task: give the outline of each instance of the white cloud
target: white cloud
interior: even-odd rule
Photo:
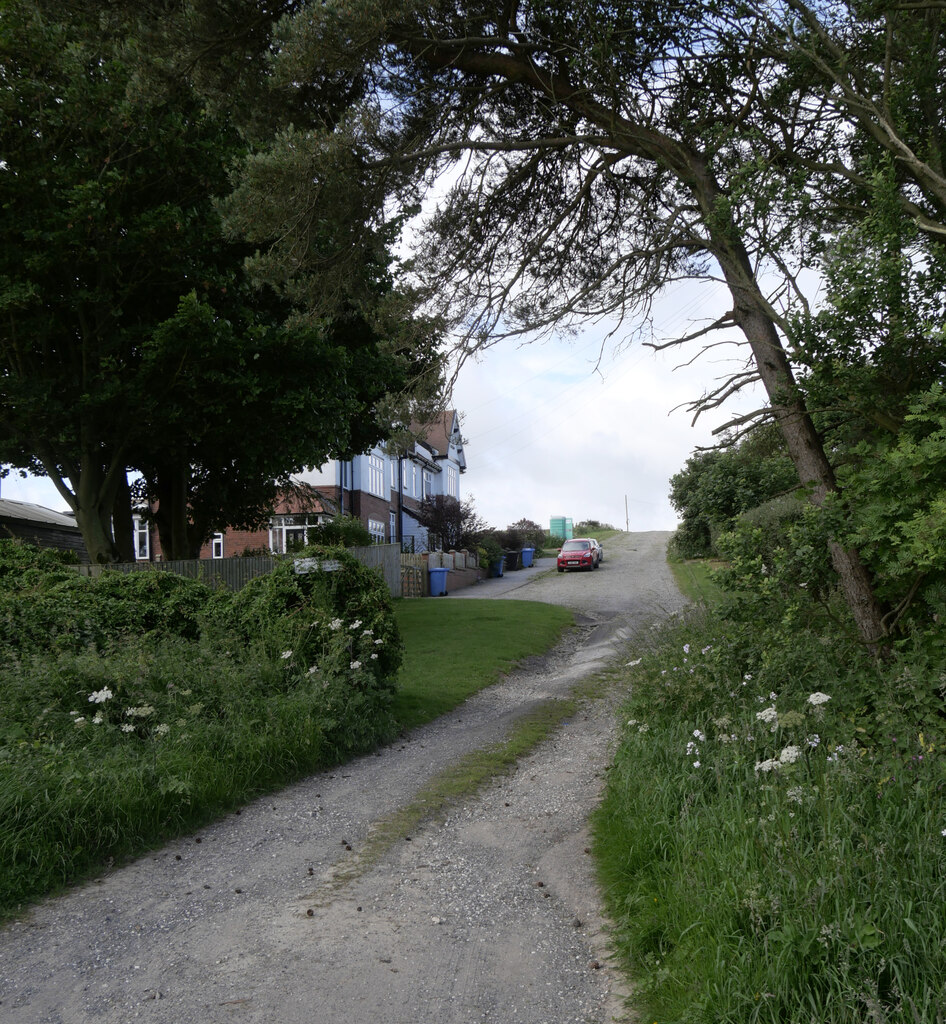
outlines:
[[[598,359],[607,327],[597,326],[571,341],[549,341],[522,346],[510,341],[497,344],[480,361],[463,367],[454,394],[454,404],[462,412],[468,470],[462,483],[465,496],[474,498],[479,515],[498,528],[524,517],[545,525],[553,515],[596,519],[633,530],[675,529],[677,517],[668,500],[669,478],[681,469],[695,448],[713,443],[712,429],[762,403],[751,391],[728,402],[725,408],[700,417],[694,427],[685,406],[745,362],[745,349],[729,346],[709,351],[689,366],[679,365],[699,353],[700,341],[661,353],[635,342],[619,349],[608,343],[599,364]],[[708,309],[721,301],[718,289],[710,285],[677,289],[655,305],[654,337],[659,341],[687,333],[692,319],[719,315]]]

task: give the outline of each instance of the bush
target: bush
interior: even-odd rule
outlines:
[[[352,516],[345,515],[334,517],[315,529],[309,528],[308,532],[310,543],[319,546],[340,546],[344,547],[367,546],[373,543],[373,538],[361,521]]]
[[[16,654],[47,651],[80,651],[90,646],[102,651],[123,640],[149,635],[155,640],[174,637],[198,638],[205,611],[210,605],[213,591],[202,582],[155,569],[132,573],[105,571],[98,578],[88,579],[48,553],[35,547],[0,541],[0,648]]]
[[[9,655],[0,667],[0,914],[97,870],[101,865],[195,826],[265,790],[364,751],[393,736],[392,701],[402,648],[384,580],[339,548],[317,548],[307,553],[340,568],[297,575],[288,559],[235,596],[165,572],[109,573],[90,581],[37,553],[0,551],[0,612],[18,631],[4,635]],[[18,566],[20,585],[14,584],[11,564]]]
[[[487,569],[493,564],[503,559],[504,555],[503,547],[500,542],[494,534],[487,534],[482,537],[478,550],[479,552],[479,563],[481,568]]]
[[[299,555],[325,567],[302,573],[295,572],[292,560],[280,560],[273,572],[250,581],[221,609],[244,645],[262,644],[267,658],[282,658],[291,651],[291,661],[305,672],[317,665],[321,673],[329,667],[349,679],[351,664],[358,663],[356,672],[391,690],[401,659],[401,644],[393,614],[392,600],[382,578],[342,549],[310,546]]]

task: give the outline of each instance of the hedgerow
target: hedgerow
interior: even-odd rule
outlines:
[[[0,912],[8,912],[22,903],[98,870],[101,866],[199,824],[265,790],[374,747],[394,733],[392,703],[402,648],[384,580],[339,549],[312,550],[313,571],[299,575],[288,560],[235,596],[165,572],[109,573],[88,580],[47,554],[12,542],[0,542],[0,615],[6,657],[0,661]]]

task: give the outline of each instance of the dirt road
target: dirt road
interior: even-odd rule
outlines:
[[[663,559],[667,534],[629,534],[609,543],[605,564],[595,573],[539,576],[496,597],[565,603],[579,610],[584,627],[572,640],[470,700],[453,713],[380,752],[291,787],[72,893],[44,904],[0,932],[0,1019],[6,1024],[119,1024],[138,1020],[162,1024],[469,1024],[601,1024],[621,1018],[621,982],[609,962],[584,823],[600,792],[615,728],[617,696],[591,702],[511,772],[453,807],[445,820],[420,821],[418,793],[465,754],[501,740],[522,713],[570,690],[627,648],[635,633],[682,604]]]

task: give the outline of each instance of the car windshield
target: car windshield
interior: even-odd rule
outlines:
[[[590,549],[591,544],[587,541],[566,541],[561,550],[567,552],[574,551],[582,551]]]

